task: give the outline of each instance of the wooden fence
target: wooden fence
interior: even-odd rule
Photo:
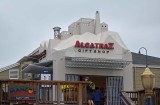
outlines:
[[[123,96],[123,97],[126,102],[127,103],[131,103],[129,104],[127,105],[131,105],[132,101],[135,105],[147,105],[147,100],[146,102],[147,96],[145,95],[145,91],[144,90],[140,90],[138,91],[123,91],[120,93],[126,93],[121,95]],[[154,88],[153,91],[153,95],[151,97],[151,101],[152,105],[160,105],[160,88]],[[128,97],[132,100],[130,102],[124,97]]]
[[[76,105],[81,105],[86,104],[87,100],[87,96],[86,98],[87,93],[86,90],[87,82],[80,82],[62,81],[57,81],[39,80],[0,80],[0,105],[24,104],[45,105],[62,105],[60,104],[67,105],[71,105],[69,104]]]

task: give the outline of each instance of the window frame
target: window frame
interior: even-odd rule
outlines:
[[[9,79],[19,79],[19,70],[9,70]],[[12,71],[17,71],[17,78],[11,78],[11,72],[14,72]]]

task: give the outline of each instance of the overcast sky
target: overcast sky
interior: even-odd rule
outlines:
[[[17,62],[21,58],[27,55],[37,48],[43,40],[47,40],[53,38],[53,32],[52,27],[58,26],[62,28],[62,31],[67,30],[67,26],[80,18],[95,18],[95,13],[97,10],[100,12],[101,22],[106,22],[109,26],[109,30],[112,31],[118,32],[124,42],[130,51],[134,52],[138,52],[140,47],[145,47],[148,51],[148,55],[160,57],[160,5],[160,0],[0,0],[0,61],[0,68],[4,67]],[[141,52],[145,54],[145,50]]]

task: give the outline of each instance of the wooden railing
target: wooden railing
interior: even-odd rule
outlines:
[[[0,105],[3,105],[29,103],[36,105],[44,105],[42,104],[49,105],[62,105],[60,104],[66,105],[70,104],[75,105],[81,105],[85,104],[86,105],[87,100],[86,93],[86,85],[89,83],[85,82],[80,82],[62,81],[57,81],[39,80],[0,80]]]
[[[147,96],[145,95],[145,91],[144,90],[141,90],[137,91],[123,91],[120,93],[124,96],[127,97],[129,97],[135,105],[146,105],[147,102],[146,101]],[[153,91],[153,95],[151,97],[151,101],[152,105],[160,105],[160,88],[154,88]],[[126,99],[127,103],[129,103],[128,99],[127,101]],[[133,105],[131,103],[127,105]],[[126,93],[124,94],[122,94],[122,93]]]
[[[120,93],[121,105],[136,105],[131,99],[128,95],[127,93],[123,92]]]
[[[153,104],[151,105],[160,105],[160,88],[154,88],[153,91],[152,102]]]

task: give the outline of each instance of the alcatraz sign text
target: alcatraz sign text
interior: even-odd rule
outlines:
[[[112,42],[106,44],[100,43],[92,43],[86,42],[86,43],[78,41],[76,41],[75,46],[75,47],[82,48],[90,48],[103,49],[114,49],[114,43],[110,43]]]

